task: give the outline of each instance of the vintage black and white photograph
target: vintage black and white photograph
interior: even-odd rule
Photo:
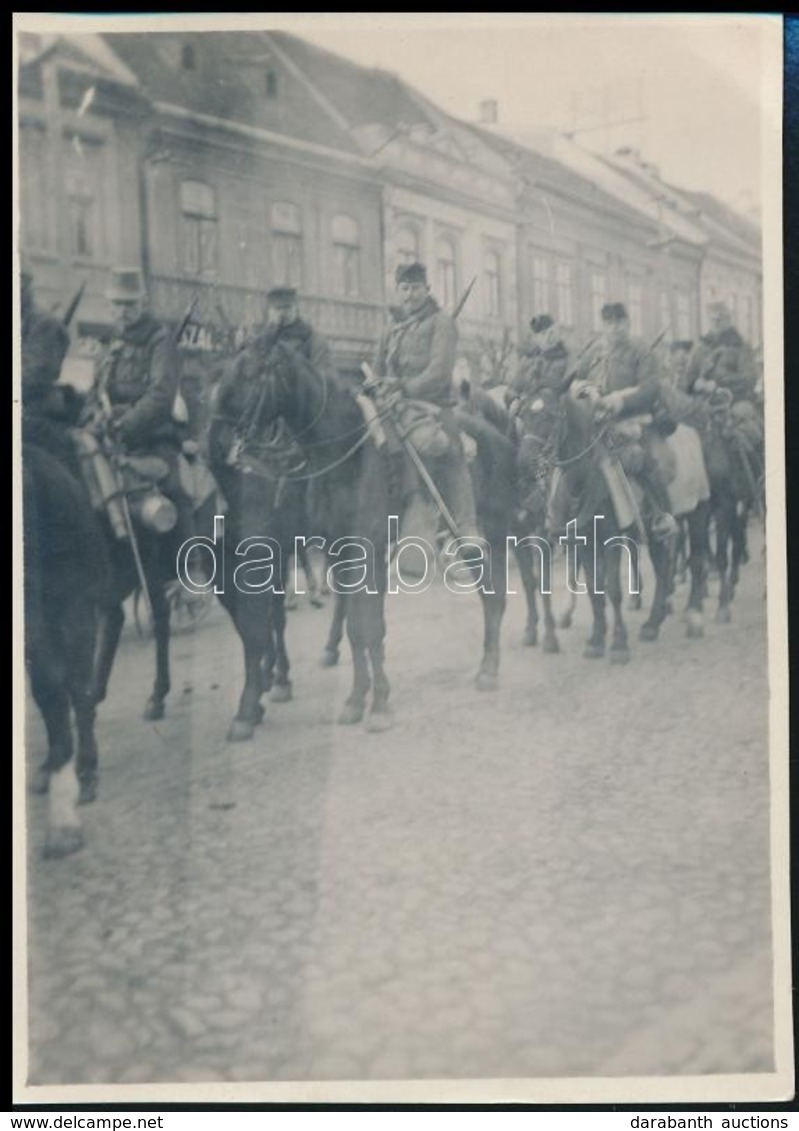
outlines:
[[[15,883],[17,1098],[24,1103],[289,1100],[744,1101],[793,1095],[788,908],[787,593],[785,574],[781,240],[782,19],[776,15],[306,15],[14,16],[14,235],[16,596]]]

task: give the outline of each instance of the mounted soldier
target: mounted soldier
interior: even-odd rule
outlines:
[[[459,535],[464,537],[477,535],[477,525],[472,484],[454,410],[455,396],[452,380],[456,359],[457,330],[454,318],[442,310],[430,291],[425,267],[419,262],[399,266],[394,273],[401,305],[391,309],[391,323],[381,336],[375,355],[373,370],[382,379],[382,390],[397,396],[395,418],[397,427],[422,460],[453,519]]]
[[[754,402],[757,376],[753,351],[741,336],[733,324],[729,308],[722,302],[714,302],[709,305],[710,329],[698,342],[691,353],[686,370],[683,388],[688,392],[711,392],[718,387],[726,388],[732,395],[734,403],[744,400]]]
[[[601,310],[603,335],[585,351],[569,381],[573,393],[580,387],[573,380],[592,386],[598,397],[598,411],[603,418],[614,420],[654,414],[659,404],[661,389],[659,366],[653,350],[631,335],[628,315],[623,303],[607,303]],[[669,537],[677,527],[672,516],[666,476],[658,461],[653,456],[653,437],[651,429],[641,429],[630,443],[619,445],[618,452],[622,467],[639,482],[653,512],[652,529],[656,537]]]
[[[547,388],[558,393],[561,389],[569,366],[569,352],[565,343],[563,329],[548,313],[534,316],[530,322],[531,340],[529,346],[521,353],[517,371],[511,383],[509,392],[518,396],[531,391]]]
[[[177,547],[194,534],[193,504],[181,481],[179,465],[183,428],[175,413],[179,387],[179,358],[175,341],[168,328],[149,313],[147,296],[140,272],[134,268],[117,268],[112,270],[107,296],[118,316],[114,334],[100,363],[91,396],[90,420],[106,433],[122,453],[131,456],[153,456],[163,461],[169,471],[157,486],[177,509],[177,520],[173,534]]]

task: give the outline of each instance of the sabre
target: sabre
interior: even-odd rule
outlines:
[[[79,287],[75,294],[66,311],[62,320],[64,327],[68,329],[80,303],[87,284],[85,279]]]
[[[385,411],[393,423],[403,449],[410,459],[453,537],[460,538],[460,533],[453,517],[431,477],[419,454],[404,434],[394,416],[390,405],[386,405]],[[364,361],[360,367],[367,380],[367,386],[378,387],[379,383],[377,378],[368,364]]]
[[[457,320],[477,281],[477,275],[475,275],[464,292],[453,311],[452,316],[453,320]]]

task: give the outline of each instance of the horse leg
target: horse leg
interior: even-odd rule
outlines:
[[[67,648],[67,680],[75,721],[78,741],[76,770],[80,789],[79,803],[84,804],[95,800],[97,791],[97,777],[98,755],[95,733],[96,708],[92,683],[97,626],[95,609],[90,601],[81,601],[70,610],[64,624],[64,638]]]
[[[543,650],[548,654],[552,654],[559,653],[560,649],[556,629],[556,623],[552,608],[552,596],[550,592],[542,593],[542,600],[544,615],[545,630]]]
[[[322,667],[332,667],[338,663],[340,646],[344,630],[346,610],[345,595],[341,593],[335,593],[333,616],[328,637],[321,661]]]
[[[500,631],[506,605],[506,583],[507,551],[504,539],[490,543],[491,555],[490,559],[492,576],[488,580],[488,590],[481,586],[480,595],[483,607],[484,625],[484,643],[482,660],[476,679],[477,689],[483,691],[492,691],[498,688],[498,673],[500,658]]]
[[[622,546],[614,545],[606,548],[606,568],[605,573],[608,595],[613,611],[614,620],[612,641],[609,658],[612,663],[627,663],[630,658],[627,630],[623,618],[623,598],[621,580],[621,566]]]
[[[597,567],[595,572],[592,547],[590,537],[589,542],[583,549],[583,553],[579,555],[591,603],[593,616],[593,626],[591,635],[585,646],[583,654],[586,659],[600,658],[604,656],[607,635],[606,606],[604,592],[605,559],[604,548],[600,545],[597,551]],[[579,573],[579,568],[574,573]]]
[[[96,704],[104,701],[107,695],[108,685],[124,622],[124,611],[121,604],[103,610],[100,615],[98,627],[94,669],[94,689],[93,696]]]
[[[285,601],[283,596],[275,593],[272,597],[272,615],[274,631],[275,666],[274,684],[271,691],[271,701],[276,702],[289,702],[292,698],[292,683],[289,677],[290,664],[285,643],[286,618],[285,613]]]
[[[729,574],[729,544],[731,540],[734,521],[734,500],[725,494],[716,512],[716,565],[719,576],[719,601],[715,618],[717,623],[725,624],[730,622],[731,616],[729,607],[732,596]]]
[[[385,671],[384,655],[385,622],[384,617],[384,595],[377,597],[373,596],[364,614],[364,618],[368,626],[368,651],[372,672],[372,701],[366,728],[373,732],[380,732],[388,729],[392,721],[392,715],[389,707],[390,685]]]
[[[527,609],[527,619],[522,641],[525,646],[532,647],[537,645],[539,616],[536,599],[536,588],[533,563],[532,547],[515,545],[514,552],[525,594]]]
[[[688,638],[697,639],[704,635],[703,612],[704,585],[708,547],[708,539],[709,507],[707,502],[700,502],[695,509],[687,518],[688,545],[689,549],[688,565],[690,573],[690,590],[685,616]]]
[[[77,811],[78,785],[74,760],[74,745],[69,694],[65,672],[61,664],[53,660],[50,648],[31,656],[29,663],[32,693],[44,720],[48,738],[47,768],[49,777],[48,826],[45,855],[55,857],[62,857],[82,848],[83,836]]]
[[[576,606],[577,601],[576,582],[579,569],[575,568],[573,564],[571,555],[566,555],[567,584],[569,591],[569,606],[567,610],[560,618],[560,628],[567,629],[571,627]]]
[[[652,538],[649,543],[649,551],[655,574],[655,591],[649,615],[639,632],[639,640],[653,642],[657,640],[661,626],[670,610],[669,594],[673,565],[672,546],[665,542]]]
[[[747,530],[749,511],[747,504],[741,503],[736,505],[731,533],[732,549],[732,558],[730,576],[730,594],[731,600],[739,581],[741,564],[748,560],[747,539]]]
[[[152,721],[162,719],[165,713],[164,701],[170,689],[169,645],[170,641],[170,606],[163,583],[151,583],[149,587],[153,624],[153,631],[156,653],[156,673],[152,691],[144,710],[143,716],[145,720]]]
[[[260,702],[264,687],[263,663],[264,659],[264,645],[258,634],[245,635],[237,621],[237,628],[243,644],[245,673],[245,683],[240,698],[236,714],[231,722],[227,737],[229,742],[242,741],[251,738],[257,725],[263,720],[264,710]]]
[[[364,599],[368,594],[356,593],[347,595],[345,610],[347,633],[353,660],[353,682],[351,691],[337,719],[339,724],[350,725],[361,721],[364,716],[366,698],[371,688],[369,664],[367,656],[368,644],[364,613]]]

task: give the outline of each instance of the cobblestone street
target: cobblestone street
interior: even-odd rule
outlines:
[[[504,625],[500,691],[484,695],[473,690],[483,631],[479,600],[434,588],[424,595],[387,598],[387,663],[396,721],[385,735],[334,725],[351,679],[347,649],[337,670],[318,667],[330,613],[304,603],[288,617],[295,701],[270,705],[253,741],[230,745],[224,739],[239,694],[242,663],[236,635],[220,607],[197,632],[173,640],[173,688],[162,723],[140,721],[152,677],[152,646],[127,629],[108,699],[99,713],[100,789],[97,803],[81,810],[87,845],[66,861],[43,860],[46,799],[29,796],[30,1084],[361,1079],[663,1075],[773,1072],[772,1038],[766,632],[761,541],[753,528],[750,564],[744,568],[730,625],[714,624],[716,582],[706,605],[704,640],[687,640],[681,617],[683,589],[656,645],[637,642],[642,613],[626,613],[634,656],[627,667],[582,659],[590,608],[582,597],[573,629],[560,632],[560,655],[521,646],[525,610],[522,595],[510,596]],[[43,728],[30,707],[28,764],[43,754]]]

